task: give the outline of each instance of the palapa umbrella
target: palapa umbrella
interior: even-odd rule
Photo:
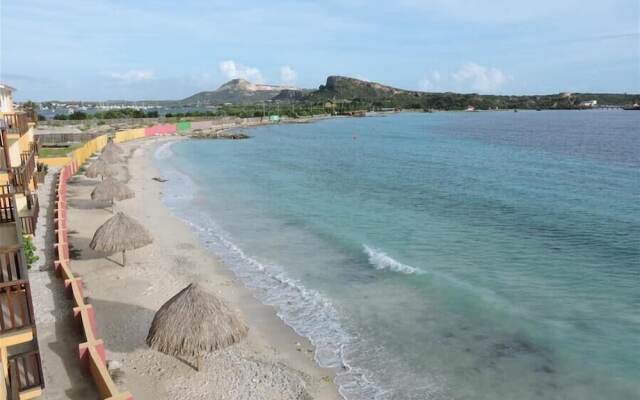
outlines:
[[[99,159],[103,160],[109,163],[119,163],[123,161],[121,157],[114,150],[110,150],[108,149],[103,151],[99,157]]]
[[[203,352],[212,352],[238,342],[247,335],[248,329],[235,313],[222,300],[200,288],[196,283],[192,283],[165,303],[154,316],[146,341],[149,346],[161,352],[178,357],[196,357],[196,370],[200,370],[200,362]]]
[[[122,252],[122,266],[124,267],[126,263],[126,250],[132,250],[143,247],[153,242],[151,235],[147,229],[134,219],[128,216],[122,212],[118,212],[97,229],[90,243],[90,247],[95,250],[106,253]]]
[[[114,152],[118,154],[120,154],[124,153],[124,151],[121,147],[111,140],[109,141],[108,141],[104,148],[104,150],[109,150]]]
[[[111,177],[109,177],[96,185],[96,186],[91,193],[91,200],[100,200],[104,201],[107,200],[111,202],[112,210],[113,211],[114,199],[119,201],[135,197],[135,192],[125,184]]]
[[[86,170],[85,175],[90,178],[94,178],[100,176],[101,176],[103,180],[105,176],[113,176],[117,174],[117,172],[113,164],[102,159],[95,159],[92,163]]]

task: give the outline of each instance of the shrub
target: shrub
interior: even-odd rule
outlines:
[[[34,263],[38,261],[39,257],[35,254],[36,248],[34,244],[31,236],[25,235],[23,237],[23,244],[24,252],[27,264],[27,268],[30,269]]]

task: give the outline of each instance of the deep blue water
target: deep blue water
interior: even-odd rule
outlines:
[[[348,399],[639,399],[640,389],[640,113],[617,111],[523,112],[404,114],[383,117],[331,119],[311,124],[279,125],[252,129],[250,141],[184,141],[157,151],[157,163],[170,180],[166,203],[193,226],[209,249],[219,254],[259,299],[276,307],[283,320],[316,343],[318,363],[341,368],[336,381]]]

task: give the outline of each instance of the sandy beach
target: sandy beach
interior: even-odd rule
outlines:
[[[151,179],[159,175],[153,163],[154,148],[169,140],[184,140],[174,137],[131,142],[122,145],[128,155],[128,169],[121,176],[136,193],[136,198],[116,203],[116,211],[122,211],[135,218],[150,230],[154,238],[153,245],[127,253],[127,267],[119,266],[121,254],[106,257],[89,249],[89,243],[95,230],[112,215],[109,210],[96,208],[89,195],[97,181],[78,175],[70,180],[68,221],[73,268],[85,282],[85,294],[96,310],[98,331],[106,344],[108,361],[116,367],[113,373],[118,383],[132,392],[137,399],[340,399],[333,381],[333,371],[320,368],[313,362],[313,346],[279,320],[273,308],[261,304],[235,278],[216,257],[205,250],[186,224],[170,213],[161,200],[165,183]],[[201,372],[197,372],[185,362],[149,349],[144,341],[154,314],[162,304],[191,282],[196,282],[223,299],[238,312],[249,327],[249,335],[243,342],[204,357]]]

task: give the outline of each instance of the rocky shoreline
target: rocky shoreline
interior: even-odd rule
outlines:
[[[234,140],[247,139],[252,137],[244,133],[236,131],[231,131],[223,129],[212,129],[203,131],[199,130],[193,131],[189,137],[195,139],[223,139]]]

